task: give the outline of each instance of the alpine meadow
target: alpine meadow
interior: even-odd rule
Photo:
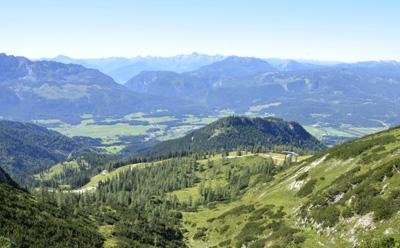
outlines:
[[[314,0],[250,1],[235,0],[143,1],[14,0],[0,3],[0,115],[0,248],[268,248],[400,248],[400,61],[399,2],[392,0],[318,1]]]

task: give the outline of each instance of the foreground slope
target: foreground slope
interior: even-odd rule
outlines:
[[[397,247],[400,243],[400,166],[400,128],[396,128],[353,141],[334,148],[285,169],[276,167],[277,171],[273,178],[261,172],[252,176],[251,171],[257,171],[254,166],[266,163],[253,156],[230,159],[216,160],[209,166],[210,162],[205,161],[200,183],[193,187],[173,192],[181,202],[203,200],[210,196],[208,192],[223,192],[224,185],[229,185],[230,181],[225,170],[250,171],[251,176],[244,187],[243,194],[236,198],[220,198],[213,196],[213,200],[199,205],[191,211],[185,211],[183,221],[186,241],[190,247],[365,247]]]
[[[305,130],[297,122],[288,122],[275,118],[259,118],[237,117],[228,117],[217,120],[207,126],[194,131],[181,138],[160,143],[149,149],[151,154],[165,155],[186,152],[219,152],[222,150],[230,150],[238,148],[257,149],[257,148],[272,149],[278,146],[283,146],[289,149],[295,149],[312,151],[316,151],[324,149],[323,145]]]
[[[222,154],[208,153],[195,153],[190,156],[168,159],[163,161],[131,164],[127,163],[118,163],[108,171],[104,171],[89,184],[96,187],[84,191],[87,199],[79,203],[79,207],[89,208],[91,213],[97,212],[99,229],[105,231],[106,243],[112,247],[120,247],[136,245],[140,247],[252,247],[371,247],[397,247],[400,243],[400,128],[395,128],[346,143],[310,157],[300,157],[295,163],[271,153],[253,153],[245,150]]]
[[[5,172],[0,169],[0,247],[102,247],[103,240],[102,236],[97,233],[95,227],[91,224],[89,219],[80,217],[59,208],[52,204],[46,203],[41,200],[18,188]]]

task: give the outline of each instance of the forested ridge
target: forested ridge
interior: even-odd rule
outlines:
[[[32,175],[40,172],[61,161],[85,151],[89,151],[93,141],[88,138],[75,139],[69,138],[59,133],[33,124],[0,120],[0,166],[14,177],[18,181],[23,183],[32,182]]]
[[[288,150],[297,150],[300,152],[310,152],[323,150],[325,146],[305,130],[302,126],[295,122],[287,122],[281,119],[269,117],[265,118],[260,118],[238,117],[233,116],[222,118],[202,128],[195,130],[181,138],[176,139],[159,143],[148,149],[146,155],[166,155],[188,153],[230,151],[239,147],[249,150],[251,149]]]

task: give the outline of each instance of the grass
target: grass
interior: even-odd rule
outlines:
[[[321,139],[325,136],[332,136],[345,137],[354,138],[363,136],[380,131],[384,128],[378,127],[354,127],[350,125],[346,125],[339,128],[329,127],[318,127],[307,125],[303,127],[311,134],[319,139]]]
[[[76,126],[72,126],[67,129],[64,128],[60,131],[64,134],[68,136],[85,136],[95,138],[103,138],[101,139],[109,138],[117,136],[130,136],[145,135],[153,127],[149,126],[139,125],[132,126],[128,124],[122,123],[111,125],[87,125],[92,122],[87,121],[83,121],[82,123]]]
[[[166,122],[178,120],[177,118],[169,116],[163,116],[161,117],[146,117],[136,118],[133,120],[146,121],[150,123],[153,124],[165,123]]]
[[[112,235],[113,231],[113,225],[105,225],[99,227],[99,233],[102,234],[105,239],[105,241],[103,245],[104,248],[116,248],[118,247],[118,243],[116,238]]]
[[[101,173],[91,178],[90,182],[85,185],[81,187],[81,189],[85,189],[94,186],[100,182],[103,181],[109,180],[117,176],[125,171],[129,170],[132,168],[137,168],[137,167],[141,168],[146,166],[155,165],[156,165],[162,162],[163,161],[158,161],[154,163],[143,163],[131,164],[120,167],[112,171],[108,172],[109,171],[104,171]]]
[[[49,180],[53,178],[58,175],[62,174],[65,170],[67,168],[79,170],[80,168],[78,164],[75,160],[71,160],[73,161],[70,161],[59,163],[53,166],[46,172],[44,172],[40,174],[36,174],[34,175],[35,179],[42,180]]]
[[[250,116],[261,116],[265,115],[260,112],[263,111],[263,110],[278,106],[282,103],[279,102],[272,102],[272,103],[256,105],[252,106],[250,106],[248,110],[245,114],[245,115]]]
[[[219,118],[211,116],[207,117],[196,117],[192,115],[188,115],[187,117],[182,120],[182,123],[186,124],[199,125],[206,125],[211,123],[217,120]]]
[[[114,146],[109,146],[105,147],[105,151],[108,153],[112,154],[116,154],[122,151],[126,146],[124,145],[112,145]]]

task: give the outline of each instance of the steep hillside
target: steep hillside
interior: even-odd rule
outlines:
[[[399,166],[400,156],[400,128],[396,128],[344,144],[286,168],[277,167],[258,171],[256,165],[263,165],[259,158],[250,156],[225,160],[211,159],[211,167],[209,161],[204,161],[204,171],[197,177],[202,178],[199,184],[173,193],[182,202],[201,202],[205,199],[214,199],[207,204],[194,204],[196,210],[186,211],[183,219],[186,241],[191,247],[282,247],[397,247],[400,243],[400,214],[400,170]],[[226,171],[232,169],[241,175],[250,175],[237,198],[221,197],[225,186],[230,184],[231,174]],[[265,175],[263,171],[270,172]]]
[[[160,109],[168,109],[173,112],[178,112],[186,110],[195,110],[195,107],[188,102],[183,102],[176,98],[170,99],[128,91],[125,87],[114,82],[112,78],[94,69],[88,69],[80,65],[68,64],[46,61],[31,61],[23,57],[17,57],[0,54],[0,92],[2,108],[0,110],[0,114],[3,118],[24,120],[41,119],[58,119],[69,122],[79,121],[82,114],[91,114],[95,116],[109,116],[122,115],[142,111],[156,111]]]
[[[96,227],[92,225],[89,219],[77,216],[63,209],[57,208],[54,204],[46,203],[24,191],[17,189],[15,183],[5,182],[4,178],[10,179],[0,168],[0,247],[102,247],[103,241],[103,237],[96,232]]]
[[[301,156],[295,163],[281,155],[266,153],[252,153],[245,151],[238,151],[227,154],[193,154],[193,156],[169,159],[162,161],[131,164],[120,163],[109,171],[103,171],[80,191],[88,194],[85,201],[62,201],[73,203],[76,209],[83,208],[95,212],[99,228],[106,231],[106,243],[113,247],[138,245],[142,247],[230,247],[342,247],[376,248],[385,247],[394,248],[400,245],[400,167],[400,128],[395,128],[337,146],[313,156]]]
[[[149,153],[163,155],[186,152],[201,152],[212,151],[217,152],[235,149],[239,147],[251,149],[257,149],[257,147],[265,149],[272,149],[278,146],[283,146],[287,149],[294,149],[310,151],[315,151],[322,150],[324,146],[306,131],[297,123],[293,122],[288,122],[275,118],[259,118],[237,117],[226,117],[212,123],[207,126],[194,131],[181,138],[160,143],[149,149]]]
[[[13,187],[18,188],[18,186],[6,172],[0,167],[0,183],[8,184],[9,185]]]
[[[84,139],[75,139],[69,138],[59,133],[33,124],[8,121],[0,121],[0,166],[19,181],[24,182],[28,181],[33,174],[46,170],[52,165],[64,160],[68,157],[72,157],[90,149],[90,144]]]

